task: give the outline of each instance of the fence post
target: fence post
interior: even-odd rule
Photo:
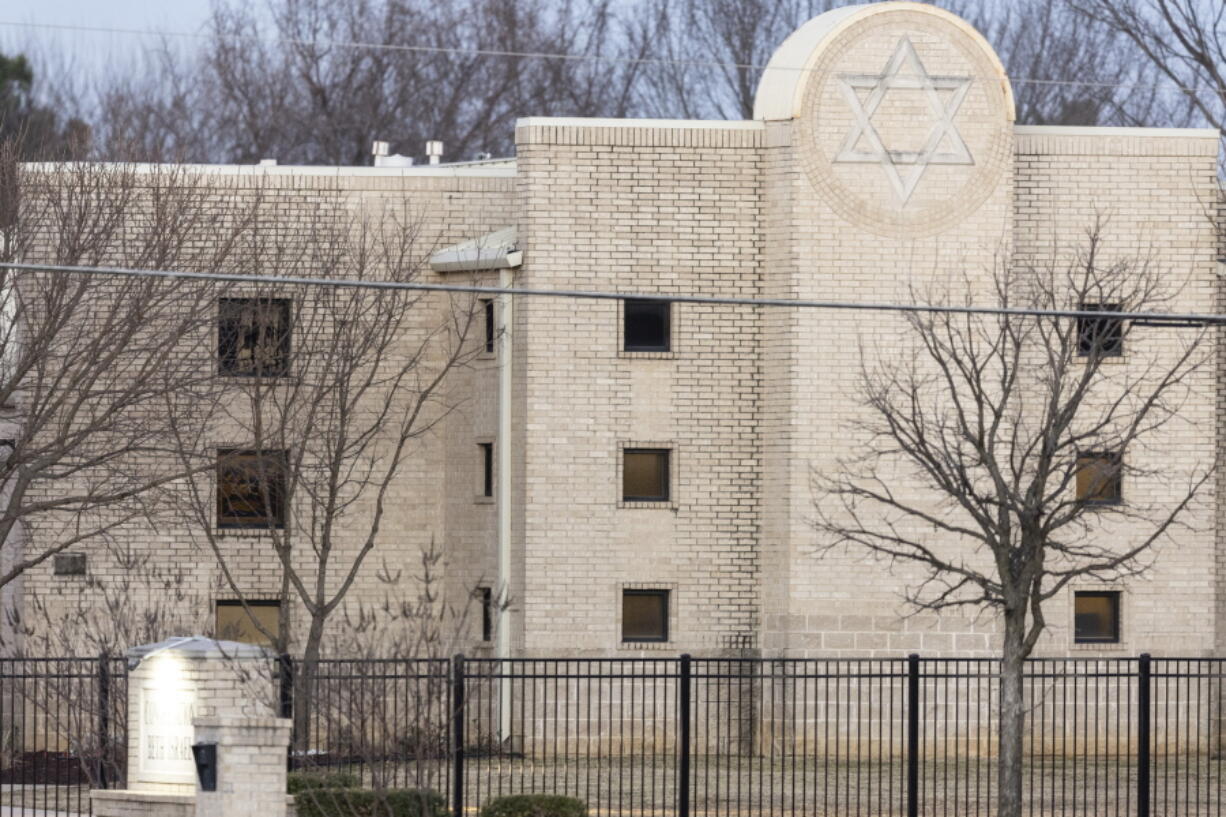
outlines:
[[[1137,739],[1138,743],[1137,756],[1138,767],[1137,780],[1137,817],[1150,817],[1150,775],[1151,721],[1152,708],[1151,703],[1151,655],[1143,652],[1138,659],[1138,720]]]
[[[277,662],[279,689],[279,715],[283,718],[292,719],[291,736],[287,749],[286,766],[288,771],[294,771],[293,754],[296,746],[301,743],[305,746],[308,742],[309,735],[298,735],[297,720],[294,716],[294,706],[293,687],[294,683],[292,657],[287,653],[278,655]]]
[[[452,735],[452,757],[453,761],[452,778],[453,787],[452,794],[452,815],[464,815],[464,771],[465,689],[464,655],[458,654],[453,657],[452,670],[452,704],[453,708]]]
[[[109,656],[104,652],[99,655],[98,662],[98,744],[99,755],[97,765],[97,777],[100,789],[108,789],[107,770],[106,766],[110,748],[109,744],[111,684],[109,662]]]
[[[293,673],[292,658],[287,652],[278,656],[279,700],[280,718],[292,718],[294,706],[293,693]]]
[[[906,765],[907,785],[907,817],[919,817],[919,770],[920,656],[913,653],[908,656],[907,709],[907,761]]]
[[[680,658],[678,715],[679,723],[678,735],[679,751],[678,760],[677,817],[689,817],[690,813],[691,709],[692,692],[691,687],[692,673],[691,658],[690,654],[682,654]]]

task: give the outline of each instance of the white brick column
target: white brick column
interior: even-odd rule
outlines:
[[[291,720],[269,717],[210,716],[194,720],[196,743],[212,743],[217,745],[217,778],[215,791],[196,791],[196,817],[282,817],[286,812],[286,759],[291,730]]]

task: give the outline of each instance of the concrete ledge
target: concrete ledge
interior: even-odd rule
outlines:
[[[1081,155],[1101,157],[1128,156],[1204,157],[1216,160],[1219,147],[1219,134],[1214,130],[1199,129],[1034,126],[1018,126],[1014,128],[1015,139],[1014,151],[1016,155]]]
[[[194,817],[196,810],[196,799],[194,795],[187,795],[127,790],[92,790],[90,794],[94,817]]]
[[[626,146],[646,148],[688,147],[693,148],[760,148],[764,145],[765,123],[756,121],[616,119],[601,119],[529,117],[517,120],[515,135],[517,145]]]

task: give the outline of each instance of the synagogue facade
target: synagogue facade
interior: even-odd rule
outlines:
[[[780,45],[761,80],[752,121],[525,118],[518,121],[512,160],[407,168],[214,167],[207,172],[259,182],[281,200],[303,202],[327,189],[361,205],[407,196],[424,216],[423,281],[492,287],[707,297],[711,301],[609,300],[489,295],[480,352],[451,386],[466,399],[415,451],[413,463],[394,487],[387,528],[395,531],[356,583],[353,598],[378,604],[380,566],[413,571],[432,540],[439,546],[449,592],[492,608],[468,618],[467,654],[629,656],[667,654],[792,656],[989,655],[998,647],[994,616],[961,611],[913,614],[902,597],[924,574],[850,548],[825,549],[815,526],[815,475],[834,473],[864,448],[862,364],[883,354],[906,354],[907,321],[895,312],[757,307],[727,301],[750,299],[896,304],[941,291],[955,301],[994,302],[993,277],[1003,263],[1058,267],[1076,254],[1098,224],[1103,259],[1148,259],[1172,281],[1171,313],[1222,312],[1215,216],[1219,135],[1212,130],[1018,126],[1010,81],[990,44],[963,20],[930,5],[892,2],[841,8],[810,20]],[[1226,655],[1226,541],[1216,479],[1210,478],[1181,526],[1158,545],[1146,574],[1126,580],[1079,578],[1049,602],[1043,655]],[[1118,500],[1178,500],[1180,488],[1219,459],[1223,375],[1211,364],[1194,372],[1178,420],[1160,427],[1134,452]],[[231,538],[248,598],[274,601],[280,585],[274,557],[253,538]],[[1157,326],[1131,332],[1115,367],[1172,359],[1188,336],[1187,328]],[[154,558],[181,558],[195,540],[187,524],[169,522],[138,537]],[[30,572],[23,588],[51,598],[76,591],[49,563]],[[232,601],[205,551],[189,577],[213,603]],[[1104,513],[1100,535],[1124,547],[1141,534],[1135,519]],[[918,476],[900,471],[896,490],[923,494]]]

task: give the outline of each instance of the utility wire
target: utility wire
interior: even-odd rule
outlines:
[[[13,269],[88,275],[211,281],[265,285],[269,284],[397,291],[416,291],[620,301],[637,300],[657,302],[760,307],[945,314],[977,314],[1001,316],[1130,320],[1148,326],[1196,327],[1226,324],[1226,315],[1203,313],[1177,313],[963,306],[759,298],[743,298],[697,295],[483,286],[285,276],[267,276],[229,273],[134,269],[130,268],[3,262],[0,266]]]
[[[276,37],[248,37],[272,44],[401,52],[584,62],[713,68],[762,71],[767,69],[803,73],[818,70],[803,67],[779,66],[706,60],[684,60],[655,57],[630,57],[489,49],[397,44],[357,41],[337,41]],[[0,21],[0,27],[8,27],[190,39],[209,39],[212,35],[208,33],[28,22]],[[1187,94],[1199,93],[1202,89],[1171,84],[1116,83],[1042,79],[1030,77],[1009,77],[1010,83],[1068,87],[1113,88],[1137,90],[1177,91]],[[977,81],[997,81],[996,77],[972,77]],[[1226,93],[1226,89],[1216,89],[1218,93]]]

